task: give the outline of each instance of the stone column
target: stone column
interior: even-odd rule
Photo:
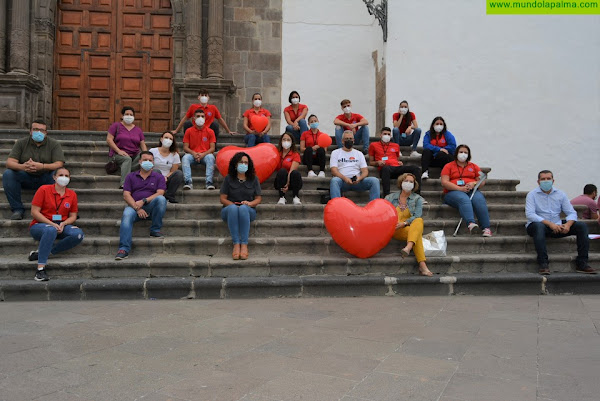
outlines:
[[[10,53],[9,68],[10,72],[26,74],[29,72],[30,31],[30,0],[12,1],[11,25],[10,40]]]
[[[208,47],[208,65],[207,72],[208,78],[219,79],[223,79],[223,60],[224,56],[223,43],[223,16],[224,4],[223,0],[209,0],[208,33],[207,43]]]
[[[6,51],[6,41],[7,37],[6,32],[6,25],[7,7],[6,0],[0,0],[0,73],[5,73],[5,67],[6,61],[5,57]]]
[[[186,57],[186,78],[201,78],[202,42],[201,38],[202,28],[202,0],[190,0],[186,11],[187,13],[186,36],[186,47],[185,51]]]

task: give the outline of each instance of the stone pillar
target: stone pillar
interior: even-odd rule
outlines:
[[[10,44],[10,53],[9,68],[10,72],[17,73],[27,74],[29,70],[30,32],[30,0],[12,1]]]
[[[224,5],[223,0],[209,0],[208,33],[207,46],[208,44],[208,63],[207,74],[209,79],[223,79],[223,59],[224,55],[223,46],[223,11]]]
[[[186,78],[201,78],[202,42],[201,38],[202,28],[202,0],[190,0],[188,4],[187,11],[186,38],[186,48],[185,52],[186,56]]]
[[[5,69],[6,61],[5,57],[6,51],[6,41],[7,37],[6,32],[6,25],[7,7],[6,0],[0,0],[0,73],[4,73],[6,71]]]

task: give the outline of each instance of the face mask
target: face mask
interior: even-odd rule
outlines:
[[[254,100],[253,103],[254,107],[260,107],[262,105],[262,101],[258,99]]]
[[[127,124],[132,124],[134,120],[134,116],[126,115],[127,116],[123,116],[123,121]]]
[[[69,184],[70,180],[70,178],[65,176],[60,176],[56,178],[56,183],[60,186],[65,187]]]
[[[207,96],[201,96],[200,98],[200,102],[203,104],[207,104],[209,99]]]
[[[310,128],[313,129],[317,129],[319,127],[319,123],[317,122],[312,122],[314,123],[310,123]]]
[[[351,113],[351,107],[349,106],[347,106],[343,108],[344,113],[349,114]]]
[[[444,128],[444,125],[442,124],[437,124],[434,126],[434,130],[438,133],[442,132]]]
[[[412,191],[414,187],[414,182],[404,181],[401,185],[403,191],[408,191],[406,192]]]
[[[547,192],[551,190],[553,185],[553,184],[552,180],[547,180],[543,181],[540,181],[540,183],[539,185],[542,191]]]
[[[399,110],[400,114],[404,115],[408,112],[408,108],[400,108]]]
[[[45,137],[45,135],[43,132],[39,131],[33,131],[32,135],[32,139],[36,142],[39,143],[43,141]]]
[[[237,164],[237,171],[240,173],[246,173],[248,170],[248,165],[246,164],[241,163]]]
[[[171,139],[165,138],[162,141],[162,146],[165,148],[170,148],[173,143],[173,141]]]
[[[205,122],[205,119],[203,117],[199,117],[195,119],[195,122],[197,126],[203,126]]]
[[[300,99],[298,98],[292,98],[291,101],[292,104],[295,105],[299,104]]]
[[[382,135],[381,140],[385,143],[389,143],[391,139],[391,136],[389,135]]]
[[[354,142],[353,140],[345,140],[344,143],[344,147],[348,149],[352,149]]]
[[[285,140],[287,141],[282,141],[282,146],[284,149],[288,149],[290,148],[292,144],[291,141],[289,141]]]
[[[468,157],[468,153],[463,152],[459,152],[457,156],[457,160],[461,162],[465,162],[466,161]]]
[[[154,166],[153,162],[149,161],[143,161],[141,164],[142,169],[146,171],[148,171],[152,170],[153,166]]]

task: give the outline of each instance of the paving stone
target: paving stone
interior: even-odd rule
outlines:
[[[297,365],[296,370],[313,373],[338,377],[340,378],[360,381],[379,365],[379,361],[370,358],[350,356],[336,353],[322,352],[317,359],[310,357],[304,360],[301,356]]]
[[[356,381],[318,374],[296,371],[270,381],[251,392],[252,395],[257,395],[280,400],[283,399],[291,401],[321,401],[338,400],[356,385]]]
[[[470,332],[463,332],[451,330],[436,329],[434,330],[427,330],[422,336],[416,337],[412,337],[405,342],[401,348],[401,352],[409,354],[445,360],[460,361],[472,343],[474,338],[474,334]]]
[[[341,338],[341,339],[329,347],[325,349],[325,352],[343,354],[352,357],[367,358],[381,361],[385,359],[401,346],[395,343],[390,343],[353,338]]]
[[[431,380],[427,378],[420,380],[415,380],[414,378],[378,372],[374,372],[366,378],[351,391],[348,395],[360,398],[365,398],[376,401],[392,401],[409,399],[422,401],[437,400],[440,396],[447,382]]]
[[[504,401],[508,400],[531,401],[536,401],[536,386],[535,382],[517,379],[513,380],[509,380],[486,376],[476,376],[457,373],[450,381],[443,392],[444,396],[452,397],[467,401]]]
[[[424,382],[432,380],[437,381],[447,382],[457,370],[458,366],[458,362],[422,357],[398,352],[390,355],[375,369],[378,372],[386,373],[403,376],[410,377],[416,380]]]
[[[600,392],[600,383],[596,380],[591,379],[596,375],[590,372],[590,376],[584,377],[562,376],[544,374],[540,374],[539,379],[539,395],[545,397],[550,397],[554,399],[563,400],[596,401]]]

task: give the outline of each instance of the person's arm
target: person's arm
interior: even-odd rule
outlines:
[[[257,195],[253,201],[247,201],[241,202],[246,205],[254,208],[259,204],[260,204],[262,200],[262,196],[261,195]]]
[[[412,122],[411,120],[411,124],[413,128],[414,129],[418,128],[418,124],[416,118],[413,118]]]
[[[450,181],[450,176],[448,175],[441,175],[441,184],[443,188],[449,191],[455,191],[468,192],[469,188],[466,186],[460,186],[455,184]]]
[[[16,159],[9,157],[7,160],[6,164],[6,168],[18,171],[23,171],[26,169],[25,164],[22,164]]]
[[[454,154],[454,153],[456,149],[456,141],[453,135],[452,134],[447,132],[446,135],[446,141],[447,143],[444,149],[446,149],[450,155]]]
[[[405,115],[400,114],[399,119],[394,119],[393,122],[393,127],[398,128],[399,128],[400,125],[404,116]]]
[[[208,150],[205,151],[200,154],[202,158],[208,154],[210,154],[214,153],[216,148],[216,144],[215,142],[211,142]]]
[[[127,205],[131,207],[135,210],[138,211],[143,205],[143,200],[135,201],[132,196],[130,191],[123,190],[123,197]]]
[[[216,119],[222,127],[231,135],[233,135],[236,133],[232,131],[231,131],[225,121],[222,117],[220,117]]]
[[[186,120],[188,120],[188,119],[186,115],[184,115],[175,129],[170,132],[174,135],[182,129],[183,125],[184,125]]]
[[[308,107],[305,107],[301,112],[300,114],[294,122],[296,124],[302,119],[306,118],[306,116],[308,112]]]
[[[149,203],[157,197],[163,195],[164,195],[165,191],[164,189],[157,189],[157,191],[152,195],[146,198],[147,202],[148,203]],[[143,204],[143,199],[142,202]]]
[[[48,224],[54,226],[57,230],[59,229],[59,225],[55,223],[51,220],[45,217],[41,212],[41,206],[33,205],[32,203],[31,210],[31,214],[32,218],[36,220],[39,223]]]
[[[360,126],[364,126],[369,124],[366,118],[363,117],[359,122],[355,124],[357,127]]]
[[[351,124],[345,122],[341,120],[336,117],[334,120],[334,125],[341,126],[345,128],[351,129],[352,128]]]
[[[355,182],[357,183],[368,177],[369,173],[368,171],[368,167],[362,167],[360,170],[360,174]]]
[[[189,143],[185,142],[183,144],[183,149],[185,153],[189,153],[190,154],[195,158],[197,157],[198,153],[190,149],[192,148],[189,147]]]
[[[561,201],[561,209],[566,216],[567,222],[563,225],[566,229],[565,232],[568,232],[573,224],[577,221],[577,213],[566,195],[563,195]]]
[[[430,135],[429,130],[425,135],[423,141],[423,148],[426,149],[427,149],[435,153],[435,152],[439,152],[440,148],[440,147],[432,145],[430,141]]]
[[[404,222],[408,225],[410,225],[414,220],[414,219],[422,217],[423,198],[419,196],[417,197],[415,204],[415,208],[414,213],[411,213],[411,216]]]
[[[140,141],[140,147],[141,151],[147,151],[148,149],[146,144],[145,141]]]
[[[235,203],[229,200],[228,199],[228,195],[223,193],[221,193],[220,196],[220,201],[224,206],[228,206],[233,204]]]
[[[271,117],[269,116],[267,116],[268,121],[267,125],[264,130],[263,130],[261,134],[265,135],[266,134],[270,131],[271,127]]]
[[[243,127],[248,134],[255,134],[257,133],[253,130],[249,128],[249,121],[248,117],[244,115],[243,126]]]
[[[330,169],[333,177],[337,177],[341,179],[343,180],[341,181],[348,183],[348,184],[352,184],[352,180],[349,178],[345,176],[340,173],[338,168],[336,167],[331,167]]]
[[[303,139],[301,139],[300,144],[300,152],[303,153],[305,152],[306,148],[306,141]]]
[[[167,178],[168,178],[179,169],[181,163],[176,163],[178,164],[173,163],[171,168],[169,172],[166,177]]]
[[[537,214],[536,212],[535,193],[530,191],[526,198],[526,206],[525,211],[527,220],[530,222],[540,222],[550,228],[553,232],[558,233],[561,228],[556,224],[545,219]]]
[[[128,154],[124,151],[119,148],[114,141],[115,137],[111,133],[107,133],[107,136],[106,141],[110,149],[111,149],[116,153],[122,156],[128,156]]]
[[[284,115],[285,121],[286,121],[288,125],[293,125],[294,123],[291,119],[291,118],[288,111],[284,111]]]

